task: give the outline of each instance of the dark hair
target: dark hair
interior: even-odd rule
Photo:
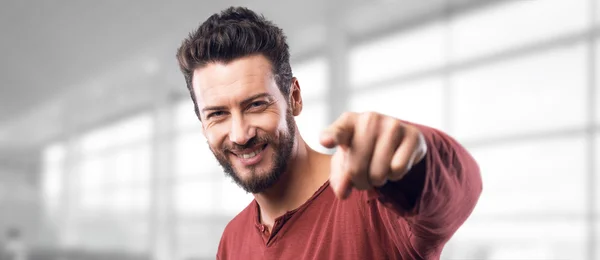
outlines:
[[[291,67],[289,61],[290,57],[288,45],[283,31],[270,21],[266,20],[265,17],[243,7],[230,7],[218,14],[212,15],[184,40],[178,50],[176,56],[195,107],[196,114],[200,120],[199,112],[192,84],[192,79],[194,70],[212,62],[228,63],[236,59],[257,54],[262,54],[270,61],[274,77],[281,92],[287,97],[291,83],[292,77]]]

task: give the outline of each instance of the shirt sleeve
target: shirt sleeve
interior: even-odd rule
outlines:
[[[420,129],[424,136],[428,147],[427,153],[423,160],[413,167],[402,180],[395,182],[389,182],[380,188],[369,191],[367,196],[371,200],[377,199],[380,217],[399,250],[404,251],[408,250],[416,257],[427,259],[431,257],[439,257],[444,245],[471,214],[478,200],[482,190],[482,184],[479,167],[467,150],[451,137],[441,131],[421,125],[413,124]]]

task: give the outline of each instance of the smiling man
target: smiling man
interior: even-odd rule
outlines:
[[[303,104],[299,79],[293,77],[286,40],[282,30],[269,21],[248,9],[232,7],[210,17],[185,39],[176,55],[209,146],[226,173],[244,190],[254,195],[255,199],[227,225],[220,242],[216,259],[438,259],[445,244],[470,215],[480,196],[482,185],[478,166],[466,150],[452,138],[438,130],[377,113],[344,113],[322,133],[320,141],[323,146],[337,149],[333,155],[319,153],[307,145],[298,131],[294,118],[302,112]]]

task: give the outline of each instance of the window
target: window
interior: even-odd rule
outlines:
[[[600,132],[596,130],[595,141],[595,147],[596,157],[594,160],[595,166],[594,165],[595,171],[595,178],[596,182],[594,186],[596,189],[595,193],[596,197],[596,199],[595,197],[597,213],[596,211],[598,221],[600,221],[600,193],[598,189],[599,186],[600,188],[600,160],[598,159],[597,158],[600,157]],[[600,236],[600,233],[597,234]]]
[[[215,258],[219,243],[221,232],[215,232],[215,226],[222,226],[217,223],[209,223],[205,221],[205,222],[182,223],[177,231],[178,233],[178,251],[179,259],[210,259]]]
[[[450,35],[452,50],[451,57],[453,63],[481,56],[488,55],[528,44],[533,44],[570,34],[583,31],[588,23],[588,0],[546,0],[542,1],[503,1],[489,8],[474,11],[453,19],[450,25],[451,31]]]
[[[100,152],[105,149],[113,148],[122,145],[143,141],[147,141],[151,136],[153,128],[151,115],[141,115],[125,119],[121,121],[99,129],[94,130],[81,137],[81,153],[85,155],[91,154],[96,152]]]
[[[148,239],[148,223],[147,214],[150,204],[150,191],[152,151],[151,137],[153,132],[153,118],[149,115],[144,114],[127,118],[118,122],[89,132],[80,137],[79,142],[73,146],[81,149],[74,149],[78,154],[73,155],[74,160],[73,179],[74,186],[69,194],[73,199],[71,221],[62,237],[66,243],[79,247],[93,249],[124,250],[129,252],[145,250]]]
[[[350,50],[349,63],[350,85],[354,87],[365,87],[370,86],[369,83],[375,82],[428,69],[432,69],[443,66],[445,60],[444,49],[444,29],[443,24],[437,23],[416,28],[408,32],[404,32],[387,37],[355,47]]]
[[[151,159],[150,148],[147,144],[145,145],[124,147],[113,152],[96,155],[84,156],[78,169],[79,181],[80,205],[83,210],[91,210],[128,211],[135,210],[139,212],[144,210],[149,206],[150,166]]]
[[[446,259],[510,259],[514,260],[525,259],[585,259],[587,236],[587,226],[583,218],[567,219],[560,221],[549,221],[542,218],[537,218],[533,220],[521,220],[478,222],[469,220],[457,231],[447,246],[444,253]]]
[[[223,174],[221,180],[220,185],[221,183],[220,189],[221,193],[219,194],[220,200],[219,211],[221,211],[228,215],[236,215],[249,205],[249,204],[254,198],[252,194],[247,193],[235,183],[231,179],[231,178]]]
[[[322,152],[328,151],[320,145],[319,138],[321,131],[326,127],[327,121],[327,99],[325,98],[328,93],[329,81],[329,69],[326,58],[320,57],[315,57],[293,65],[293,70],[295,75],[299,81],[304,105],[301,114],[295,118],[300,134],[308,145],[315,150]]]
[[[303,100],[310,100],[323,98],[327,91],[329,80],[329,69],[326,58],[318,57],[296,64],[292,64],[292,70],[295,77],[297,78],[300,85]]]
[[[191,98],[184,98],[178,102],[175,106],[174,113],[175,129],[180,130],[187,130],[196,129],[200,130],[201,126],[201,123],[197,117],[195,113],[194,106],[193,102]]]
[[[597,125],[600,125],[600,83],[598,80],[600,73],[600,42],[597,42],[596,47],[596,55],[595,60],[596,64],[595,66],[596,70],[595,72],[596,80],[595,89],[595,98],[594,102],[595,102],[596,115],[595,119]],[[597,6],[600,6],[600,3],[598,3]]]
[[[586,139],[582,136],[551,139],[534,140],[517,143],[508,143],[487,147],[469,149],[480,166],[484,185],[484,191],[473,214],[474,218],[487,217],[511,217],[516,219],[520,216],[544,216],[547,220],[567,214],[584,215],[587,209],[588,193],[585,184],[588,177],[588,162],[585,155]]]
[[[218,198],[219,194],[218,191],[220,187],[220,182],[216,181],[203,180],[199,181],[187,180],[183,180],[176,183],[174,195],[175,195],[175,204],[177,213],[183,215],[195,215],[197,216],[204,215],[218,214],[221,213],[214,210],[218,207]]]
[[[427,79],[406,84],[393,84],[388,86],[375,88],[374,90],[366,91],[352,95],[350,99],[350,110],[358,112],[370,111],[374,111],[412,122],[426,125],[440,129],[443,129],[443,82],[440,76],[439,78]]]
[[[47,146],[44,150],[42,156],[43,169],[42,176],[42,181],[43,197],[48,213],[56,211],[60,203],[64,191],[65,163],[66,147],[61,143],[56,143]]]
[[[216,159],[210,150],[206,139],[199,130],[197,131],[188,131],[181,133],[175,137],[175,153],[173,157],[174,161],[175,175],[182,179],[194,179],[211,180],[222,171]]]
[[[305,102],[303,110],[299,116],[295,117],[296,123],[298,127],[300,134],[304,140],[311,148],[321,152],[327,152],[327,149],[321,145],[319,140],[321,132],[327,127],[327,107],[325,102]]]
[[[525,57],[514,59],[469,70],[452,75],[451,82],[454,89],[453,96],[453,115],[456,137],[463,139],[474,139],[538,131],[545,131],[573,127],[582,127],[586,121],[586,90],[585,47],[581,44],[557,49],[553,49]]]

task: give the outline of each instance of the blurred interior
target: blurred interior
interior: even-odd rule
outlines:
[[[206,17],[231,5],[243,5],[262,13],[286,31],[292,53],[292,68],[301,85],[305,106],[297,120],[301,133],[311,146],[326,153],[316,140],[320,131],[344,111],[376,111],[441,129],[461,141],[479,161],[484,181],[484,192],[472,216],[448,243],[442,259],[600,259],[600,193],[595,190],[600,186],[600,127],[597,42],[600,0],[439,0],[221,1],[22,1],[3,1],[0,5],[0,198],[0,235],[12,226],[21,229],[31,259],[214,259],[221,233],[228,221],[253,199],[226,178],[207,147],[174,56],[180,41]]]

